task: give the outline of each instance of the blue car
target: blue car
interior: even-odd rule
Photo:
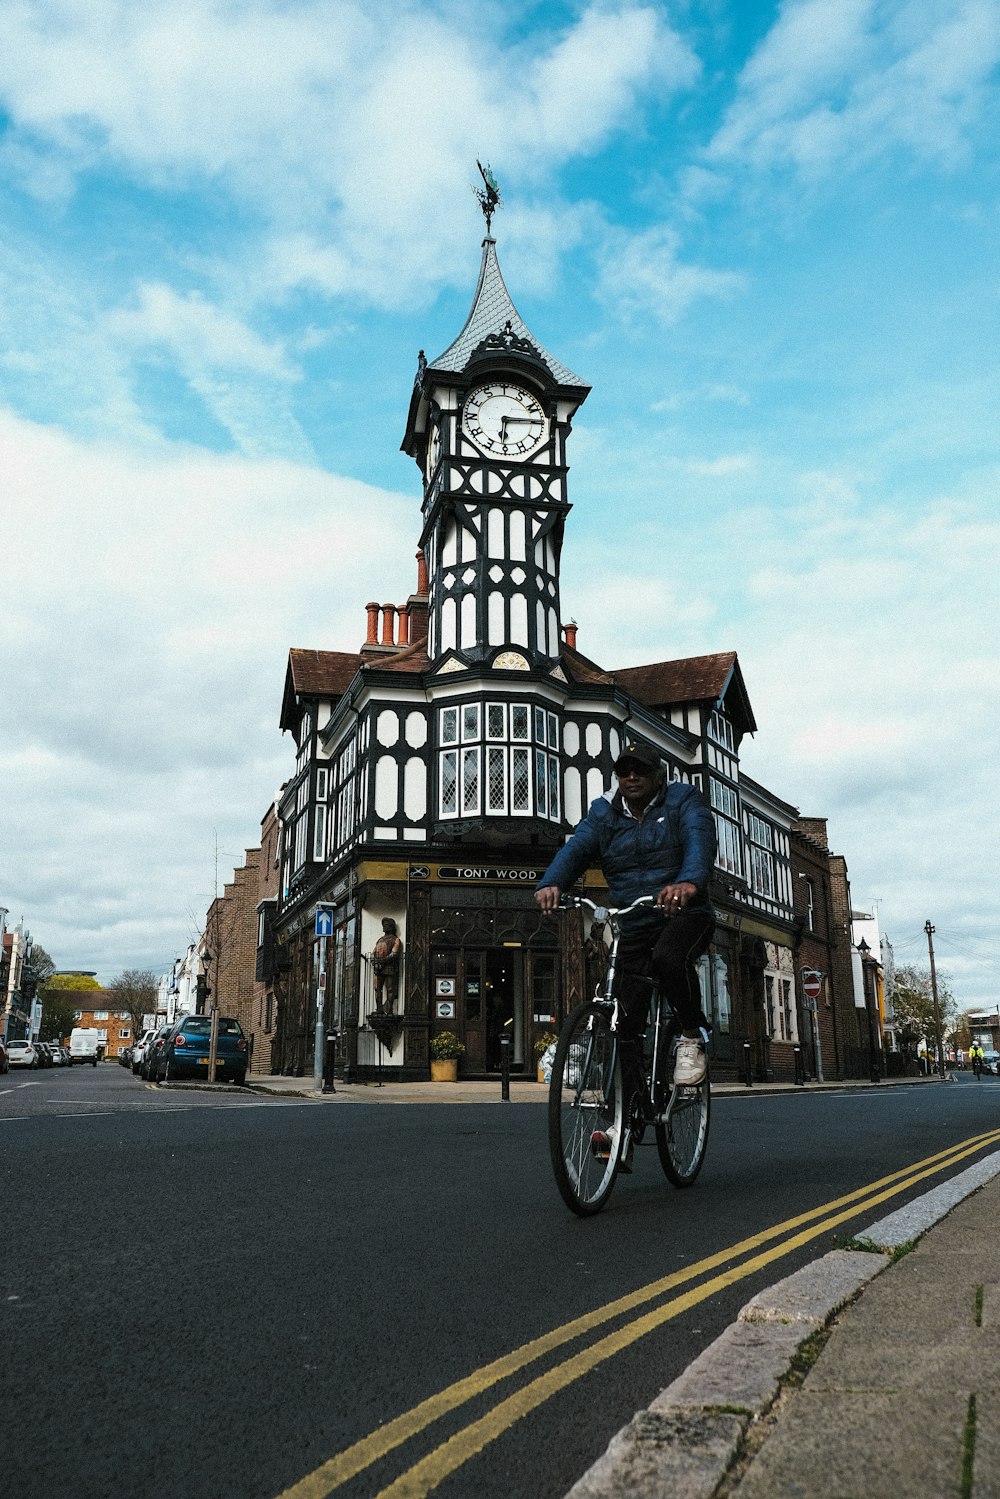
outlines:
[[[175,1023],[168,1033],[154,1065],[156,1081],[208,1076],[212,1019],[205,1015],[188,1015]],[[218,1021],[215,1080],[245,1084],[248,1061],[247,1043],[238,1020],[221,1016]]]

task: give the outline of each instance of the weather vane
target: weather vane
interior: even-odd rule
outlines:
[[[489,163],[484,166],[477,158],[477,165],[485,186],[485,190],[473,186],[473,191],[483,211],[486,220],[487,234],[491,234],[491,222],[494,211],[502,203],[499,186],[493,174]]]

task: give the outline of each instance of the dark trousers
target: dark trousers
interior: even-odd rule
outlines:
[[[710,907],[689,907],[656,925],[647,925],[621,936],[618,952],[618,992],[625,1014],[622,1032],[622,1056],[626,1071],[632,1078],[640,1064],[640,1047],[649,1012],[652,979],[675,1011],[684,1030],[696,1029],[703,1021],[701,994],[695,962],[708,948],[715,929],[715,916]]]

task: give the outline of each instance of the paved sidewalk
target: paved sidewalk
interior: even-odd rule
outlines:
[[[859,1230],[857,1237],[879,1247],[881,1253],[835,1251],[754,1298],[735,1323],[611,1443],[607,1452],[572,1489],[567,1499],[975,1499],[1000,1496],[1000,1156],[997,1152],[890,1216]]]
[[[299,1097],[317,1102],[336,1104],[354,1103],[411,1104],[446,1103],[502,1103],[500,1078],[486,1080],[460,1080],[456,1083],[399,1082],[387,1077],[384,1082],[336,1083],[334,1093],[323,1093],[315,1089],[312,1075],[297,1078],[278,1075],[250,1074],[249,1086],[259,1091],[276,1095]],[[789,1083],[754,1084],[751,1089],[740,1083],[712,1084],[712,1092],[715,1097],[731,1095],[748,1096],[781,1093],[804,1094],[820,1091],[873,1088],[869,1081],[848,1080],[843,1082],[811,1083],[800,1086]],[[513,1077],[510,1083],[510,1102],[543,1104],[547,1102],[548,1085]],[[878,1087],[941,1085],[936,1077],[885,1079]]]

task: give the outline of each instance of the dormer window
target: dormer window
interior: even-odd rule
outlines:
[[[732,724],[722,711],[717,709],[711,713],[708,723],[708,733],[710,738],[731,753],[735,754],[735,742]]]

